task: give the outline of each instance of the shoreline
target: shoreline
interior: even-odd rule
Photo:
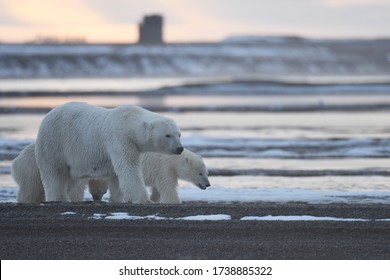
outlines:
[[[390,259],[390,244],[388,240],[390,233],[390,208],[384,204],[345,204],[273,203],[269,202],[249,203],[222,203],[188,202],[178,205],[151,204],[147,205],[94,203],[96,202],[70,203],[51,202],[35,205],[27,204],[5,203],[0,204],[0,259],[146,259],[294,259],[298,260],[315,259]],[[133,216],[183,217],[197,215],[230,215],[230,220],[206,221],[166,219],[115,220],[90,218],[97,214],[103,216],[112,213],[126,213]],[[240,219],[245,216],[268,216],[293,216],[310,215],[316,217],[325,217],[367,219],[365,221],[244,221]]]

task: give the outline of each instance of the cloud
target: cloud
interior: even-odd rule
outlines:
[[[164,5],[161,5],[158,1],[154,0],[109,0],[111,1],[103,0],[78,0],[81,2],[106,20],[112,23],[119,23],[134,24],[140,22],[144,14],[157,13],[161,13],[168,12],[164,9]]]
[[[1,0],[0,5],[3,9],[0,13],[6,14],[6,20],[0,22],[1,40],[5,40],[13,42],[19,42],[30,41],[38,36],[59,38],[63,39],[68,38],[84,38],[91,42],[130,42],[136,40],[137,34],[134,25],[111,22],[108,17],[90,7],[86,1],[74,0],[36,0],[32,1],[18,0]]]
[[[390,9],[385,9],[378,4],[384,5],[385,0],[341,0],[337,3],[345,5],[337,7],[323,4],[337,0],[302,0],[298,1],[266,0],[210,0],[156,0],[162,3],[169,3],[171,11],[175,13],[177,17],[181,17],[181,25],[170,27],[173,36],[186,36],[192,35],[197,37],[202,35],[220,39],[231,34],[289,34],[301,36],[348,37],[366,37],[389,36],[390,32],[387,27],[390,26]],[[366,4],[372,1],[372,5]],[[187,33],[184,27],[188,27]]]
[[[35,1],[13,0],[4,0],[3,4],[8,16],[14,20],[23,23],[35,26],[44,26],[57,27],[87,25],[91,25],[102,22],[103,20],[100,16],[81,4],[80,1],[74,0],[69,0],[65,1],[59,0],[43,0]]]
[[[119,42],[136,42],[138,35],[137,26],[144,15],[154,13],[162,14],[165,20],[164,37],[167,42],[182,41],[199,41],[220,40],[227,36],[239,34],[289,34],[301,36],[352,37],[364,37],[389,36],[390,16],[390,1],[386,0],[304,0],[294,1],[270,0],[119,0],[0,0],[0,40],[30,40],[39,35],[45,36],[68,37],[86,37],[89,42],[100,42],[104,41]]]
[[[363,6],[382,5],[389,5],[389,1],[387,0],[322,0],[323,4],[330,6],[337,7],[359,6]]]

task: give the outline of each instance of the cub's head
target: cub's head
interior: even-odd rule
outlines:
[[[149,122],[143,122],[144,129],[148,132],[149,146],[150,151],[153,152],[168,154],[174,154],[178,155],[182,153],[184,149],[181,143],[180,139],[181,135],[180,130],[176,124],[172,119],[161,117],[162,118],[157,118]]]
[[[201,157],[185,149],[181,156],[180,154],[181,160],[180,165],[178,168],[178,178],[191,183],[200,188],[204,190],[211,185],[208,179],[208,171]]]

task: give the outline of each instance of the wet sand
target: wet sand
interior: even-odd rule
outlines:
[[[380,219],[390,218],[390,206],[380,204],[361,205],[345,204],[267,203],[209,203],[193,202],[180,205],[132,205],[85,202],[77,204],[49,203],[34,205],[8,203],[0,204],[0,259],[7,259],[234,259],[390,259],[390,222],[376,221]],[[113,212],[125,212],[137,216],[157,215],[163,217],[180,217],[196,215],[225,214],[231,215],[232,219],[228,221],[141,220],[123,220],[91,219],[94,213],[108,214]],[[370,219],[364,222],[315,221],[241,221],[242,216],[266,216],[268,215],[309,215],[323,217],[358,218]],[[63,215],[64,212],[75,212],[75,214]]]

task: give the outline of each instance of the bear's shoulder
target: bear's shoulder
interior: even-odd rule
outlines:
[[[122,105],[117,107],[110,110],[112,116],[113,114],[114,118],[121,118],[131,120],[135,120],[140,122],[144,121],[149,122],[154,121],[158,121],[167,122],[167,118],[161,115],[148,110],[142,107],[134,105]]]

